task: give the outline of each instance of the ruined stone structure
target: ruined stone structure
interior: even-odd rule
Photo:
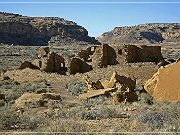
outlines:
[[[92,64],[93,68],[101,67],[99,68],[107,67],[107,65],[113,65],[118,64],[117,59],[116,61],[117,55],[114,49],[110,46],[106,44],[103,44],[97,48],[96,49],[92,57]]]
[[[52,51],[51,53],[48,47],[43,47],[39,48],[38,53],[38,59],[35,59],[32,63],[30,62],[26,62],[22,63],[19,69],[23,69],[27,67],[31,68],[32,69],[39,69],[46,72],[54,72],[62,74],[66,74],[68,70],[70,74],[83,73],[84,73],[96,68],[101,68],[106,67],[109,65],[114,65],[119,64],[121,65],[125,63],[146,62],[155,62],[157,63],[163,60],[163,58],[161,52],[161,47],[159,46],[146,46],[124,45],[110,46],[106,44],[101,44],[103,45],[89,47],[85,50],[79,51],[78,56],[71,58],[65,65],[65,59]]]
[[[159,46],[148,46],[144,45],[140,46],[130,45],[116,45],[110,46],[106,44],[102,44],[102,45],[96,48],[95,51],[92,56],[92,64],[93,68],[97,68],[98,67],[102,68],[103,67],[107,67],[107,65],[111,65],[127,63],[144,62],[156,62],[156,63],[163,60],[163,58],[161,52],[161,47]]]
[[[38,58],[42,58],[47,57],[47,56],[50,51],[49,47],[40,47],[37,53],[38,53]]]
[[[78,57],[82,59],[86,62],[91,62],[92,60],[92,58],[91,58],[95,51],[98,46],[91,46],[93,47],[89,47],[85,50],[81,50],[83,51],[78,52]]]
[[[83,73],[87,72],[91,70],[92,70],[92,66],[87,63],[79,58],[72,58],[69,66],[69,72],[70,74]]]
[[[39,94],[35,93],[30,93],[26,92],[28,93],[24,93],[22,96],[15,100],[14,107],[17,108],[23,108],[27,105],[31,105],[32,103],[42,107],[44,107],[46,103],[47,103],[52,100],[55,100],[62,101],[61,95],[60,94],[52,93],[43,93]]]
[[[116,46],[112,47],[116,50],[117,57],[117,61],[120,63],[125,62],[129,63],[140,62],[158,62],[162,60],[163,58],[161,52],[161,46],[148,46],[144,45],[140,46],[130,45],[124,45],[122,46]]]
[[[53,52],[50,52],[48,47],[43,48],[42,46],[40,49],[39,47],[38,54],[38,59],[36,59],[31,62],[26,61],[21,64],[19,68],[20,69],[30,68],[31,69],[39,69],[46,72],[51,72],[55,73],[66,74],[67,68],[65,66],[65,59],[59,55]]]
[[[32,63],[38,67],[41,69],[39,70],[42,70],[46,72],[56,72],[62,74],[66,74],[64,73],[68,70],[67,69],[65,66],[65,59],[57,54],[53,52],[49,52],[47,55],[43,55],[39,58],[34,60]],[[40,56],[39,53],[38,56]]]

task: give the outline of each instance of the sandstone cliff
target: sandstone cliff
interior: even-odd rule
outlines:
[[[67,43],[76,42],[78,45],[78,42],[83,42],[91,44],[98,44],[97,40],[94,38],[88,36],[88,31],[84,28],[83,27],[78,25],[74,22],[65,20],[66,19],[55,17],[32,17],[24,16],[16,14],[12,14],[8,13],[0,12],[0,43],[6,44],[23,45],[45,45],[49,44],[52,45],[54,44],[59,45],[63,43],[61,42],[69,42]]]
[[[103,33],[102,35],[97,38],[100,42],[110,44],[117,44],[115,45],[122,44],[148,44],[166,42],[179,42],[180,40],[180,23],[164,23],[162,24],[146,24],[134,26],[126,27],[115,27],[112,31]]]

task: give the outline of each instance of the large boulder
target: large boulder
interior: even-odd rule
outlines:
[[[160,101],[164,100],[171,101],[179,101],[180,99],[180,62],[175,63],[171,64],[170,64],[166,66],[159,69],[158,72],[153,75],[153,77],[146,82],[144,88],[145,86],[145,89],[149,94],[153,96],[154,99]]]

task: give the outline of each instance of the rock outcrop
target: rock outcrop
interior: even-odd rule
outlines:
[[[58,45],[60,44],[64,44],[61,42],[67,42],[63,39],[71,39],[67,41],[72,42],[76,41],[76,43],[80,41],[89,43],[90,44],[98,44],[98,41],[93,38],[88,36],[88,31],[84,28],[71,21],[68,21],[62,18],[54,17],[32,17],[24,16],[16,14],[12,14],[8,13],[0,12],[0,43],[8,44],[21,45],[48,45],[48,42],[50,45],[54,44]]]
[[[179,101],[180,99],[180,62],[175,63],[171,64],[170,64],[166,66],[159,69],[158,72],[153,75],[153,77],[146,82],[144,88],[145,86],[145,90],[156,100],[163,101]]]
[[[24,108],[25,106],[34,107],[38,107],[36,106],[40,107],[45,106],[46,103],[50,100],[59,100],[61,101],[62,99],[60,95],[59,94],[51,93],[43,93],[39,94],[33,93],[24,93],[23,95],[16,100],[15,101],[14,106],[17,108]]]
[[[104,43],[112,45],[113,44],[117,45],[126,44],[149,44],[153,43],[170,42],[175,42],[180,41],[180,23],[163,23],[165,24],[158,23],[160,24],[146,24],[134,26],[124,27],[115,27],[112,31],[103,33],[102,35],[97,38],[101,43]]]

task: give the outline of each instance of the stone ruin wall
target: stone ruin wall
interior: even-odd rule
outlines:
[[[125,56],[126,54],[125,53],[124,46],[114,45],[112,46],[111,46],[114,50],[116,55],[116,59],[117,61],[116,62],[120,64],[124,63],[125,61]],[[115,55],[114,54],[114,56],[115,56]]]
[[[82,59],[86,62],[91,62],[92,61],[91,57],[94,53],[96,49],[98,46],[91,46],[93,47],[89,47],[85,50],[80,50],[82,51],[78,52],[78,57]]]
[[[106,67],[109,65],[114,65],[118,64],[123,65],[124,63],[145,62],[158,62],[163,59],[161,52],[161,47],[159,46],[145,46],[125,45],[121,45],[123,46],[116,45],[110,46],[107,44],[103,44],[99,46],[93,46],[79,52],[77,57],[74,57],[69,60],[65,64],[65,59],[61,56],[53,52],[49,52],[49,48],[45,47],[46,48],[40,48],[38,52],[38,59],[35,59],[29,67],[31,68],[32,66],[33,65],[37,67],[41,70],[47,72],[56,72],[61,74],[65,74],[68,72],[71,74],[80,73],[84,73],[97,68],[101,68]]]
[[[142,62],[158,62],[162,60],[163,58],[161,52],[161,46],[140,46],[128,45],[124,47],[125,51],[126,52],[127,52],[126,56],[124,57],[126,57],[126,61],[127,63]]]
[[[34,60],[32,63],[34,65],[35,65],[41,69],[39,70],[42,70],[46,72],[53,72],[62,73],[62,74],[67,71],[66,67],[65,66],[65,59],[57,54],[52,52],[47,51],[46,47],[45,49],[40,48],[38,52],[38,56],[39,58]]]
[[[138,52],[138,47],[133,45],[129,45],[125,47],[126,55],[126,62],[129,63],[139,62],[139,61],[138,57],[142,57],[137,55],[139,55]]]
[[[161,52],[161,46],[141,46],[140,50],[139,48],[138,51],[138,56],[141,56],[140,58],[138,57],[139,61],[146,62],[158,62],[163,59]]]
[[[97,48],[96,49],[92,57],[92,64],[93,68],[96,68],[101,67],[99,68],[107,67],[107,65],[114,65],[118,63],[116,59],[117,57],[117,55],[114,49],[110,46],[106,44],[103,44]]]
[[[79,58],[72,58],[69,67],[68,65],[69,69],[68,69],[70,74],[83,73],[87,72],[91,70],[92,70],[92,66],[87,63],[81,59]]]

